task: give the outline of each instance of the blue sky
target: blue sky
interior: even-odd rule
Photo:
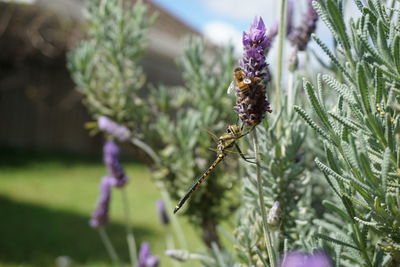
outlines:
[[[238,30],[246,27],[249,22],[244,19],[238,19],[233,16],[226,15],[219,10],[212,9],[207,3],[207,1],[195,0],[152,0],[152,2],[156,3],[169,11],[192,27],[200,31],[202,31],[209,22],[216,21],[223,21],[233,26]]]
[[[235,46],[238,53],[241,49],[241,40],[242,32],[247,30],[255,16],[261,16],[268,28],[274,24],[278,19],[279,0],[150,0],[164,8],[187,24],[205,35],[210,40],[217,44],[224,44],[230,42]],[[317,29],[317,35],[330,46],[331,41],[331,36],[328,30],[323,23],[319,22]],[[296,21],[301,20],[300,16],[304,10],[304,5],[308,2],[305,0],[295,1],[295,10],[297,14]],[[358,12],[353,4],[346,7],[346,17],[357,15]],[[311,43],[311,48],[315,45]]]
[[[242,32],[247,29],[255,16],[262,16],[267,25],[271,25],[277,18],[277,0],[151,0],[155,3],[164,8],[182,20],[190,26],[201,32],[212,41],[216,43],[226,43],[230,41],[239,48]]]

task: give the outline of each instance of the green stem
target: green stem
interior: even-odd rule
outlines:
[[[151,147],[146,143],[137,138],[133,137],[130,140],[131,143],[135,146],[139,148],[143,151],[151,158],[155,165],[159,166],[161,161],[160,159]]]
[[[295,102],[296,92],[294,86],[295,76],[295,72],[289,72],[287,92],[287,101],[286,106],[287,104],[287,108],[286,110],[289,118],[293,117],[290,115],[292,115]]]
[[[273,243],[267,222],[267,214],[265,206],[263,190],[263,181],[261,177],[260,169],[260,165],[261,161],[260,158],[258,140],[257,136],[256,127],[252,132],[253,141],[256,164],[257,164],[256,169],[257,185],[258,191],[259,201],[261,212],[263,227],[264,238],[267,250],[269,261],[271,267],[276,267],[276,256],[272,247]]]
[[[160,190],[161,195],[165,203],[166,203],[168,215],[171,221],[172,226],[176,235],[181,249],[186,249],[188,248],[184,233],[183,234],[182,228],[176,216],[172,212],[174,206],[172,205],[170,196],[167,190],[166,190],[163,182],[159,182],[157,186]],[[130,140],[131,143],[143,151],[150,157],[153,162],[155,166],[160,166],[161,162],[160,158],[158,156],[152,148],[146,143],[137,138],[133,137]]]
[[[284,43],[283,45],[284,38],[286,34],[286,27],[285,22],[286,18],[286,0],[281,0],[280,11],[280,18],[278,36],[278,43],[277,64],[277,76],[276,81],[275,100],[276,110],[280,110],[282,105],[281,100],[282,91],[281,93],[282,83],[282,76],[283,54],[283,49]]]
[[[115,266],[119,266],[122,267],[120,260],[112,243],[104,227],[99,227],[98,230],[102,241],[109,255]]]
[[[137,259],[137,250],[134,236],[133,231],[131,227],[130,213],[129,210],[129,203],[127,194],[125,186],[121,189],[121,193],[123,202],[123,206],[125,217],[126,228],[127,240],[129,250],[129,254],[132,267],[136,267]]]

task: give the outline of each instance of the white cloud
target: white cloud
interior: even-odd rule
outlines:
[[[241,43],[242,33],[240,32],[231,25],[224,22],[218,21],[214,21],[205,25],[203,29],[203,33],[209,40],[218,45],[221,45],[230,43],[234,45],[236,51],[241,51]]]
[[[232,18],[243,20],[252,20],[256,16],[262,16],[266,23],[272,23],[278,16],[278,5],[279,1],[271,0],[208,0],[203,0],[205,4],[208,9],[219,14],[228,16]]]

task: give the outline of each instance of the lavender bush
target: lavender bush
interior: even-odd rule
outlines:
[[[398,92],[396,88],[399,82],[400,34],[397,29],[399,24],[398,16],[393,16],[394,12],[399,12],[398,7],[394,2],[389,7],[382,1],[355,2],[360,12],[359,18],[353,19],[347,25],[343,19],[343,4],[339,1],[327,0],[312,4],[334,36],[338,46],[333,53],[316,35],[312,36],[328,56],[338,71],[335,75],[322,75],[315,86],[305,79],[304,86],[315,118],[310,117],[300,106],[295,109],[319,135],[319,140],[324,143],[325,157],[315,158],[315,163],[324,175],[335,196],[324,200],[323,204],[329,212],[323,219],[314,222],[321,227],[315,235],[326,248],[332,252],[338,265],[383,266],[399,266],[399,207],[400,203],[398,198],[399,156]],[[322,96],[329,94],[336,97],[337,101],[333,103]]]
[[[344,20],[345,0],[304,1],[306,8],[304,12],[297,8],[299,1],[294,2],[281,0],[277,53],[276,75],[270,75],[266,56],[275,37],[275,25],[271,30],[257,17],[243,37],[244,56],[236,62],[231,48],[218,49],[210,62],[205,60],[206,44],[198,38],[188,39],[181,63],[185,85],[181,88],[153,87],[145,99],[140,98],[144,78],[137,63],[145,38],[144,30],[150,24],[145,18],[145,8],[140,3],[131,11],[124,13],[116,1],[93,1],[89,37],[70,57],[70,68],[77,83],[86,97],[86,103],[94,118],[98,120],[97,127],[109,137],[130,142],[145,152],[157,186],[165,200],[158,206],[164,223],[168,217],[179,243],[178,249],[169,249],[166,254],[179,261],[200,260],[204,266],[320,266],[400,266],[399,163],[399,105],[400,61],[399,4],[394,1],[389,4],[382,0],[354,1],[361,13],[346,24]],[[238,140],[246,152],[254,156],[256,164],[240,163],[234,159],[215,171],[207,182],[191,199],[185,213],[193,224],[201,227],[203,239],[208,247],[205,253],[192,253],[186,249],[177,217],[172,215],[171,197],[176,199],[183,195],[191,183],[216,157],[207,149],[213,145],[204,128],[219,133],[238,119],[252,132]],[[301,65],[309,67],[309,62],[297,65],[298,53],[308,53],[311,36],[333,63],[320,74],[303,79]],[[236,89],[236,100],[225,93],[234,71],[239,65],[252,82],[248,94]],[[105,161],[111,175],[122,185],[127,180],[117,160],[118,151],[110,143]],[[319,18],[325,23],[336,40],[330,49],[314,33]],[[99,215],[107,208],[108,198],[103,194],[94,216],[100,225],[107,220]],[[126,29],[113,29],[113,15],[125,20]],[[227,217],[233,224],[233,233],[219,226]],[[144,246],[143,261],[158,264]],[[288,42],[296,49],[285,57],[284,42]],[[293,19],[295,11],[302,16],[300,25],[296,26]],[[282,66],[289,61],[290,71]],[[220,242],[221,233],[228,241]],[[136,16],[137,21],[131,21],[130,16]],[[101,28],[99,21],[107,21]],[[316,133],[308,131],[309,125]]]

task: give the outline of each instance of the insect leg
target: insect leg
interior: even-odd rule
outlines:
[[[239,153],[243,160],[245,160],[247,162],[251,163],[256,164],[256,162],[250,161],[248,157],[247,159],[244,154],[242,152],[239,146],[235,143],[235,147]]]
[[[196,180],[196,181],[184,196],[179,202],[176,206],[174,210],[174,214],[180,209],[191,195],[206,178],[219,163],[223,160],[224,156],[225,155],[218,155],[218,157],[209,168],[205,171],[201,177]]]
[[[252,126],[247,132],[238,137],[239,138],[240,138],[249,134],[255,127],[256,126]]]

